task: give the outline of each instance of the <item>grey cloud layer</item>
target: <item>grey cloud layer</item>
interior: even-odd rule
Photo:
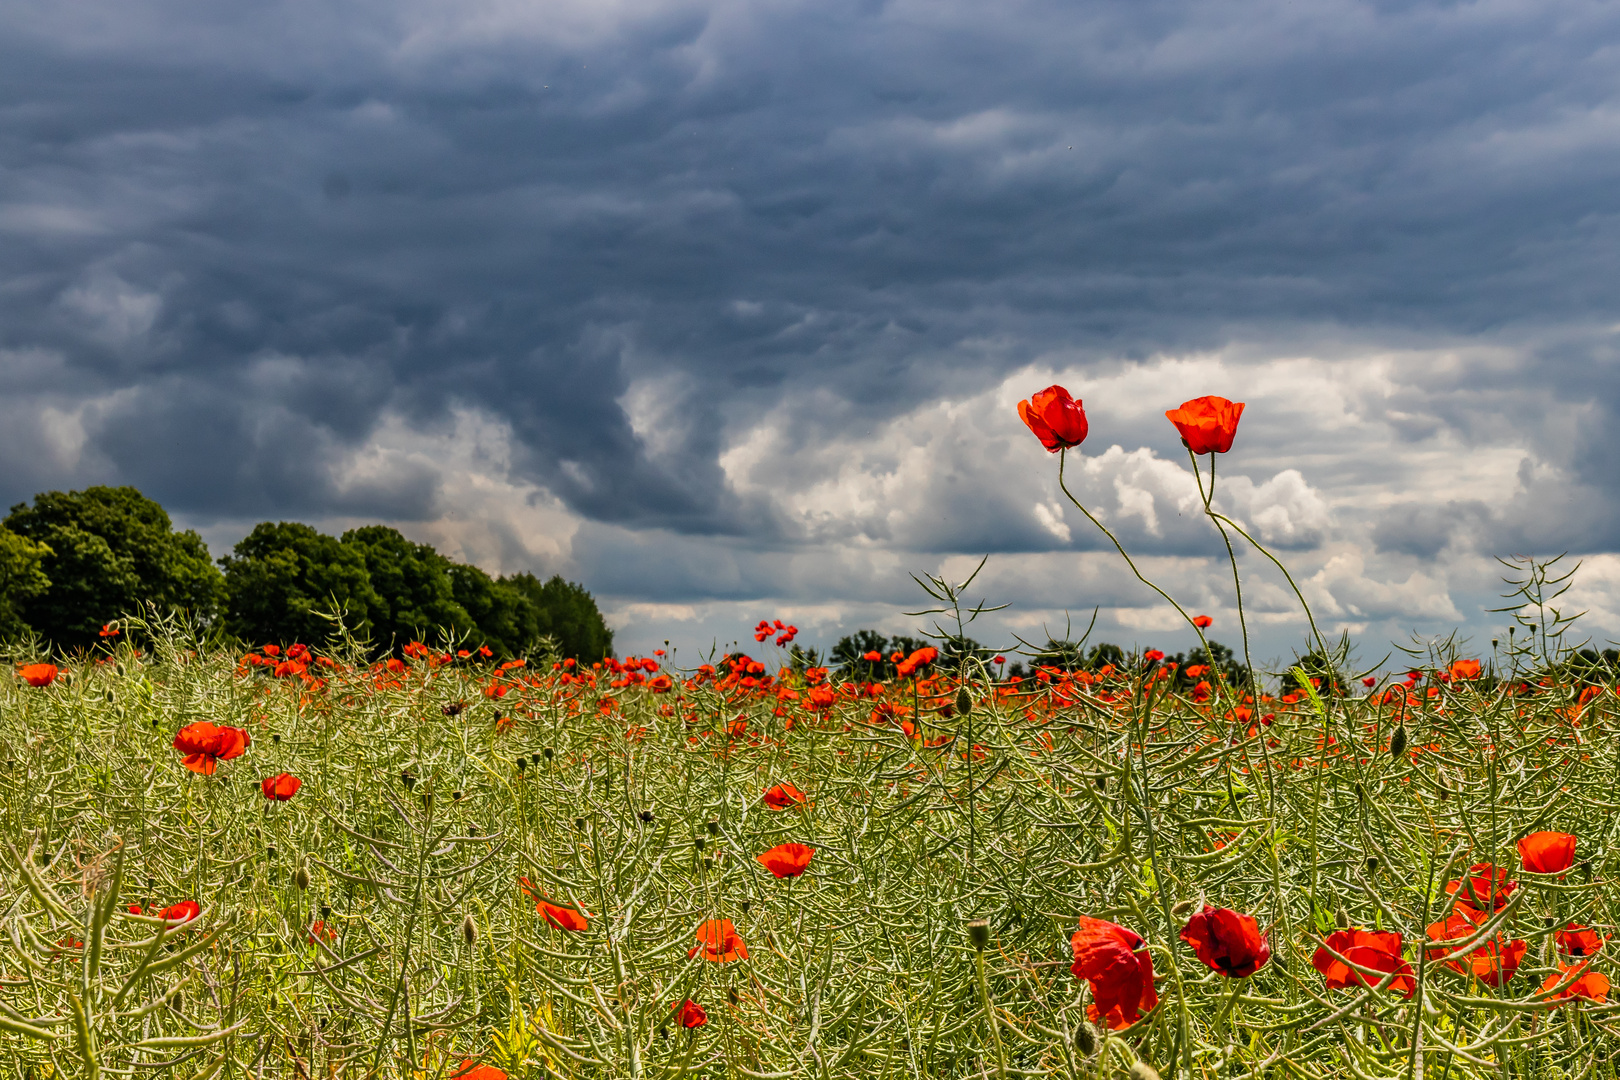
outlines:
[[[1620,323],[1620,141],[1613,126],[1620,12],[1604,3],[1016,3],[750,3],[211,5],[151,3],[10,4],[0,14],[0,363],[10,394],[0,406],[4,498],[96,480],[135,483],[192,522],[375,517],[439,528],[461,482],[428,455],[357,470],[387,424],[447,432],[467,409],[510,431],[503,477],[546,491],[613,544],[575,549],[579,566],[623,594],[670,589],[612,569],[603,552],[683,549],[733,568],[675,573],[690,600],[770,589],[770,572],[725,553],[839,546],[874,553],[1095,549],[1097,539],[1058,506],[1048,477],[1017,478],[1016,428],[934,445],[924,491],[872,490],[869,511],[815,501],[815,484],[861,443],[868,473],[899,475],[903,449],[868,436],[938,403],[966,401],[1032,364],[1109,375],[1167,354],[1329,355],[1350,372],[1368,351],[1413,349],[1425,359],[1393,376],[1400,396],[1352,401],[1400,446],[1524,447],[1544,474],[1516,502],[1390,503],[1364,536],[1368,555],[1429,559],[1453,544],[1619,548],[1614,324]],[[1250,489],[1229,489],[1273,542],[1309,553],[1335,534],[1318,492],[1380,482],[1355,451],[1256,404],[1244,424]],[[1157,412],[1184,389],[1162,385],[1126,419],[1098,416],[1099,441],[1158,455],[1126,461],[1165,505],[1179,448]],[[1117,506],[1131,540],[1165,556],[1207,555],[1214,537],[1197,520],[1137,520]],[[779,415],[777,461],[738,483],[737,448],[764,415]],[[1452,366],[1435,359],[1448,342],[1475,352]],[[1309,411],[1298,387],[1276,400]]]

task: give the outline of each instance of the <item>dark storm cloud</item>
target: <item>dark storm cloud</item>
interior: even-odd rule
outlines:
[[[1600,4],[1121,4],[653,6],[593,22],[586,5],[528,19],[501,5],[356,7],[341,16],[283,7],[236,13],[183,4],[11,6],[0,23],[0,349],[59,359],[57,384],[24,392],[78,418],[86,442],[76,464],[13,442],[6,496],[87,480],[131,481],[188,517],[341,514],[431,518],[439,484],[430,470],[348,483],[331,468],[391,414],[430,429],[463,403],[509,421],[518,439],[516,467],[589,519],[625,526],[784,540],[793,533],[766,501],[733,493],[717,460],[737,422],[815,387],[839,399],[842,430],[868,430],[936,395],[974,389],[1054,348],[1125,359],[1326,325],[1410,340],[1563,330],[1555,365],[1594,403],[1578,434],[1582,479],[1608,490],[1620,393],[1600,329],[1617,320],[1620,143],[1610,133],[1620,11]],[[1046,543],[1024,512],[945,492],[963,545],[1016,551]],[[639,379],[673,372],[661,433],[638,432],[623,402]],[[1403,551],[1430,551],[1434,533],[1388,526],[1381,540]],[[1461,420],[1442,405],[1412,411],[1412,435]],[[1507,390],[1537,376],[1509,370]]]

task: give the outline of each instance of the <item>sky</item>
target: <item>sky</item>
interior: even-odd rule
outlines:
[[[1207,393],[1248,403],[1234,449],[1217,461],[1218,502],[1287,564],[1326,633],[1349,632],[1364,663],[1457,633],[1474,656],[1505,628],[1501,556],[1569,554],[1582,565],[1563,603],[1599,645],[1620,632],[1620,6],[1583,0],[1449,2],[796,0],[415,0],[217,4],[175,0],[8,0],[0,9],[0,490],[7,506],[45,490],[132,483],[223,554],[259,520],[304,520],[330,532],[378,520],[493,572],[560,573],[593,591],[626,654],[676,644],[686,659],[779,616],[816,647],[860,627],[914,633],[925,599],[912,574],[962,579],[987,555],[971,597],[1006,606],[969,630],[996,648],[1094,626],[1093,640],[1184,650],[1194,639],[1057,487],[1057,463],[1018,421],[1016,402],[1056,382],[1084,401],[1092,430],[1065,466],[1070,489],[1221,642],[1238,642],[1231,573],[1165,409]],[[1284,659],[1305,645],[1303,609],[1269,562],[1239,553],[1256,661]]]

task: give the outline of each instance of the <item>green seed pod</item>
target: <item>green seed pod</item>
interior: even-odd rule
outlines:
[[[1185,899],[1176,903],[1172,908],[1172,914],[1178,917],[1184,917],[1190,913],[1196,905],[1196,901],[1189,899]]]
[[[478,933],[478,929],[470,913],[464,919],[461,928],[462,935],[466,944],[470,947],[476,944]]]
[[[1407,745],[1407,734],[1403,724],[1396,728],[1392,736],[1390,746],[1390,754],[1392,758],[1400,757]]]
[[[1335,910],[1335,925],[1340,929],[1348,929],[1350,924],[1347,913],[1342,907]]]
[[[964,686],[959,688],[955,700],[955,708],[956,712],[963,716],[969,715],[972,707],[972,699],[967,688]]]
[[[968,937],[975,950],[982,952],[988,945],[990,938],[990,932],[987,920],[980,919],[969,921],[966,925]]]
[[[709,820],[706,824],[707,830],[711,836],[718,836],[720,831],[720,823],[716,820]]]
[[[697,851],[701,852],[704,850],[706,843],[706,837],[699,835],[694,841]]]
[[[311,879],[310,875],[306,867],[301,864],[296,869],[293,876],[293,880],[296,887],[301,891],[305,891],[310,887]]]
[[[1139,1060],[1130,1067],[1129,1074],[1131,1080],[1161,1080],[1160,1074],[1150,1065],[1143,1061]]]
[[[1074,1045],[1083,1057],[1088,1058],[1094,1055],[1097,1049],[1098,1040],[1097,1031],[1089,1022],[1082,1020],[1074,1033]]]

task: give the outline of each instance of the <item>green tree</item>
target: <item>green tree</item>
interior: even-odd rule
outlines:
[[[470,614],[455,599],[449,561],[429,545],[413,543],[395,529],[380,524],[353,529],[343,534],[342,545],[360,554],[365,563],[372,589],[381,600],[371,615],[374,641],[382,648],[399,649],[412,640],[429,639],[443,632],[459,636],[479,629]]]
[[[525,656],[540,638],[549,632],[550,620],[522,588],[507,579],[495,579],[478,567],[464,564],[451,564],[448,571],[452,585],[453,598],[472,618],[479,631],[468,640],[469,645],[485,645],[502,656]]]
[[[27,634],[31,629],[23,618],[22,609],[28,601],[46,591],[51,582],[42,569],[43,561],[53,553],[48,546],[32,542],[0,526],[0,638],[9,639]]]
[[[878,681],[883,678],[887,661],[887,638],[879,632],[871,629],[861,629],[852,634],[841,637],[832,648],[828,657],[845,678],[868,682]],[[884,658],[876,662],[864,660],[865,654],[875,652]]]
[[[221,559],[227,591],[225,630],[250,643],[325,642],[336,627],[326,615],[343,611],[346,625],[357,638],[374,636],[372,615],[383,603],[373,590],[363,554],[303,523],[263,522],[233,548],[233,555]]]
[[[33,505],[17,504],[3,524],[16,535],[49,549],[38,566],[51,585],[21,602],[21,618],[45,638],[64,649],[88,647],[98,641],[101,625],[150,604],[165,612],[184,610],[205,623],[214,618],[224,594],[223,580],[200,536],[194,531],[176,532],[166,511],[134,488],[98,486],[75,492],[47,492],[36,495]]]
[[[593,662],[612,654],[613,632],[607,625],[590,593],[582,586],[555,575],[542,583],[534,574],[520,573],[499,579],[497,583],[511,586],[528,598],[538,612],[540,631],[555,638],[562,656],[586,662]]]

